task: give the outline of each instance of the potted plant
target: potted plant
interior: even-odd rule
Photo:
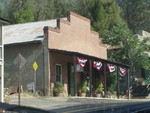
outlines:
[[[96,88],[95,93],[96,93],[96,97],[100,97],[102,94],[103,89],[103,85],[101,81],[99,79],[96,84]]]
[[[64,92],[63,84],[60,82],[55,82],[53,92],[54,96],[63,96],[63,90]]]
[[[81,83],[79,87],[79,90],[80,96],[85,97],[86,96],[87,86],[87,81],[84,79]]]

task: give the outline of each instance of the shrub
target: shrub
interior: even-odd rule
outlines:
[[[87,87],[87,81],[84,79],[81,83],[79,88],[79,92],[82,93],[86,93],[87,89],[86,85]]]
[[[64,90],[63,85],[61,82],[55,82],[53,92],[54,92],[54,96],[58,96],[61,92],[62,94]]]
[[[96,84],[96,91],[94,92],[98,93],[102,93],[103,89],[103,85],[101,81],[99,79]]]

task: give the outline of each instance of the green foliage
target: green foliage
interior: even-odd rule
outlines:
[[[108,81],[106,81],[107,85],[109,91],[112,92],[116,91],[117,79],[117,72],[116,71],[112,73],[111,73],[108,75],[107,76],[106,80]]]
[[[122,21],[121,17],[120,16],[120,9],[116,3],[115,0],[89,0],[85,3],[87,4],[87,8],[88,12],[87,17],[91,19],[92,23],[92,27],[101,34],[101,35],[103,39],[104,33],[104,31],[108,31],[113,25],[117,25],[121,23]]]
[[[139,30],[145,30],[150,32],[150,4],[149,0],[122,0],[120,4],[120,5],[123,9],[123,15],[129,26],[132,30],[134,33],[138,33]]]
[[[12,0],[14,1],[9,1],[6,6],[6,13],[7,11],[6,17],[13,23],[19,23],[30,22],[34,21],[33,11],[32,10],[31,1],[29,0],[24,0],[26,1],[20,0]]]
[[[102,93],[103,89],[103,85],[101,81],[99,80],[97,80],[96,85],[96,91],[94,92],[98,93]]]
[[[80,86],[79,87],[79,92],[82,93],[86,93],[87,89],[87,83],[86,79],[83,79],[81,82]]]
[[[33,1],[29,0],[12,0],[8,2],[7,2],[6,6],[6,10],[7,14],[6,13],[6,18],[10,20],[14,23],[28,22],[40,20],[44,20],[48,18],[46,18],[46,14],[45,10],[47,10],[48,13],[48,10],[46,8],[47,2],[49,0],[31,0]],[[49,13],[51,13],[50,11]]]
[[[108,54],[109,59],[115,61],[127,64],[133,67],[136,65],[140,66],[146,69],[150,69],[150,63],[147,52],[148,53],[150,49],[150,46],[147,44],[148,40],[146,37],[144,40],[139,40],[136,35],[133,35],[131,31],[128,29],[127,25],[123,24],[118,25],[120,26],[115,26],[108,32],[106,32],[105,39],[103,41],[106,43],[114,46],[119,45],[120,48],[118,50],[114,51],[109,51]]]
[[[23,9],[21,10],[19,10],[15,12],[14,11],[14,15],[16,19],[16,22],[19,23],[31,22],[35,20],[34,19],[32,8],[30,4],[30,1],[28,0],[24,3]]]
[[[64,91],[63,84],[60,82],[55,82],[53,91],[55,96],[57,96]]]

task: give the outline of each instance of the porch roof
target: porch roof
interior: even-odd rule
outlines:
[[[112,64],[115,65],[120,66],[125,68],[129,68],[130,66],[126,64],[124,64],[117,62],[110,61],[105,59],[99,58],[92,56],[83,54],[78,52],[74,52],[62,50],[53,49],[49,49],[50,53],[52,52],[53,53],[54,52],[62,54],[70,55],[73,56],[73,55],[86,58],[89,59],[100,61],[104,63]]]

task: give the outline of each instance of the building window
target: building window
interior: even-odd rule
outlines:
[[[62,82],[62,66],[60,64],[56,64],[55,72],[56,74],[56,82]]]

